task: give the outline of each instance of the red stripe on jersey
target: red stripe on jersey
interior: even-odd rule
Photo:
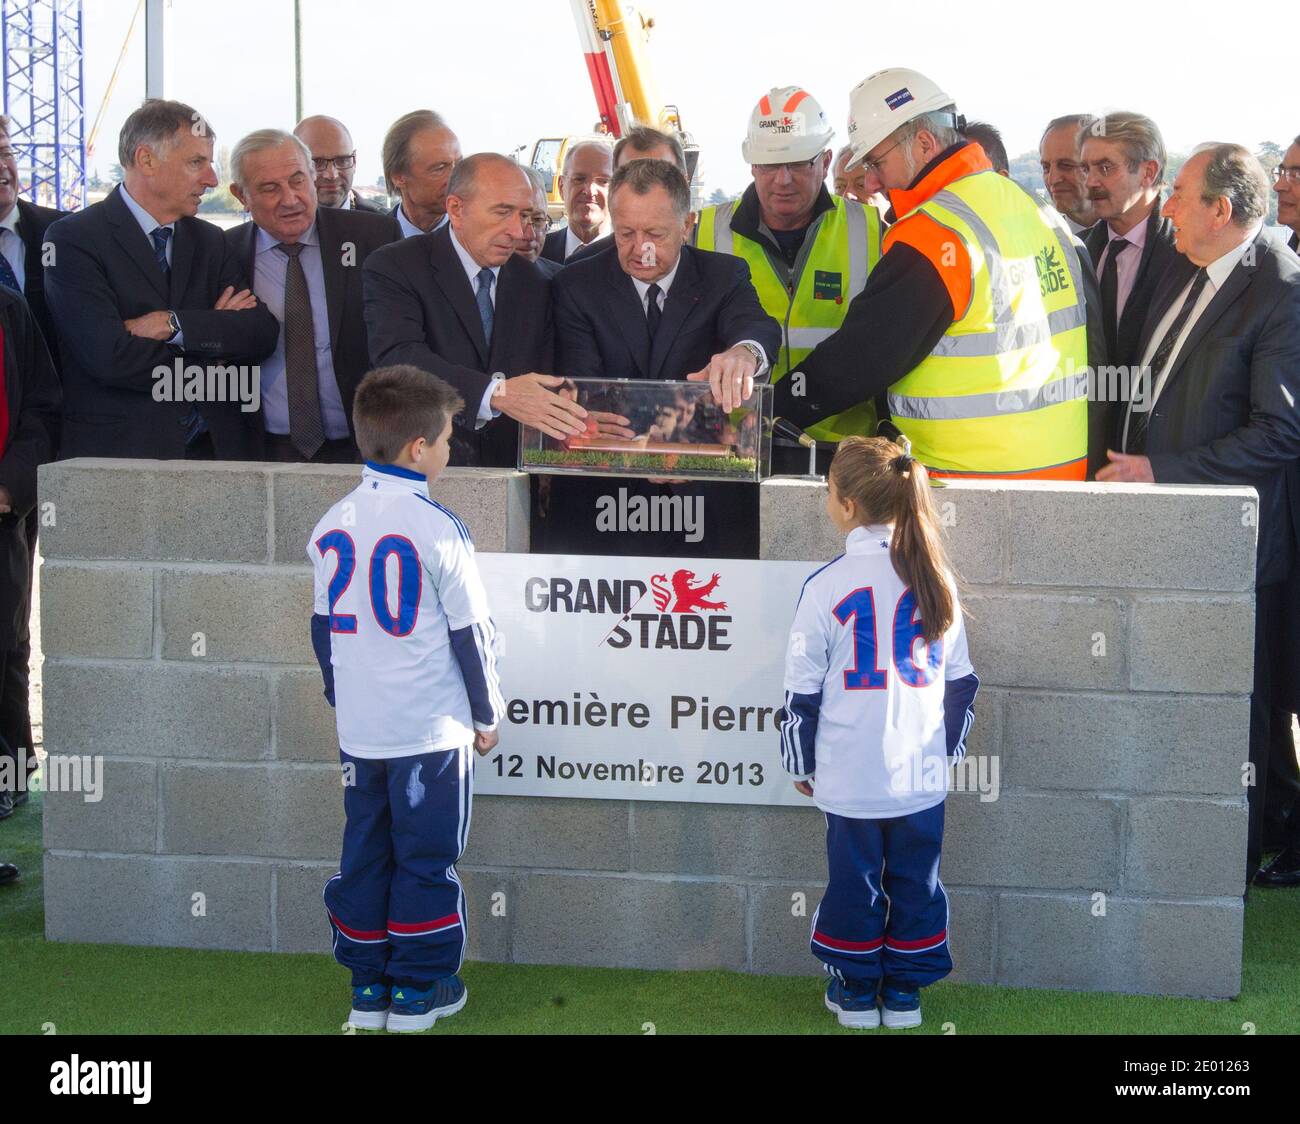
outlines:
[[[863,942],[847,941],[831,937],[818,930],[814,931],[813,940],[828,947],[847,952],[873,952],[879,950],[884,943],[883,938]]]
[[[886,948],[902,951],[919,951],[940,945],[947,939],[946,929],[936,935],[918,940],[908,941],[886,940]]]
[[[419,935],[431,933],[460,924],[460,918],[458,913],[454,913],[432,921],[411,923],[403,923],[390,920],[388,926],[390,932],[403,935]]]

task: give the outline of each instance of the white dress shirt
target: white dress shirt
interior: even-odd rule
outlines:
[[[667,295],[681,264],[680,253],[670,272],[652,284],[657,284],[661,291],[658,298],[658,307],[662,313]],[[764,348],[755,340],[744,340],[728,346],[738,346],[742,343],[751,345],[761,357],[753,378],[758,379],[768,372],[769,366]],[[643,281],[629,274],[630,279],[634,285],[644,312],[648,315],[649,288],[652,283]]]
[[[566,230],[564,257],[566,262],[577,250],[591,243],[583,243],[570,225]],[[611,222],[607,219],[597,232],[592,241],[605,236],[609,234],[612,228]]]
[[[1225,283],[1260,233],[1263,224],[1255,224],[1241,243],[1206,266],[1207,279],[1158,377],[1151,395],[1151,409],[1155,405],[1166,383],[1169,373],[1175,368],[1179,354],[1194,327],[1218,291]],[[1192,279],[1180,290],[1153,331],[1142,359],[1142,369],[1147,369],[1165,336],[1178,315],[1195,279],[1194,273]],[[1126,448],[1132,411],[1131,405],[1125,420],[1124,442]]]
[[[0,251],[8,262],[16,278],[20,292],[25,288],[25,247],[17,230],[19,213],[16,202],[6,217],[0,221]]]
[[[477,294],[479,274],[484,267],[478,264],[458,240],[453,229],[450,233],[450,241],[465,271],[470,284],[471,292]],[[480,403],[476,417],[476,429],[500,414],[491,405],[491,398],[497,387],[505,381],[503,375],[496,374],[492,379]],[[491,271],[493,280],[489,292],[490,300],[494,310],[500,266],[488,267]]]

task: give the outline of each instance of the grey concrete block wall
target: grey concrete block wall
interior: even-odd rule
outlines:
[[[943,868],[957,981],[1225,997],[1239,992],[1246,808],[1242,777],[1246,753],[1253,628],[1254,492],[1248,489],[953,482],[935,496],[962,581],[973,660],[983,680],[970,761],[997,781],[995,800],[960,791],[949,798]],[[342,815],[332,714],[323,700],[307,633],[311,589],[304,542],[322,511],[356,484],[355,468],[72,460],[42,468],[46,745],[51,754],[102,758],[102,799],[88,803],[78,791],[46,794],[47,935],[52,939],[309,952],[330,948],[320,889],[336,867]],[[502,961],[812,974],[807,929],[825,882],[824,821],[816,809],[480,796],[463,865],[471,957]],[[433,491],[466,519],[481,551],[527,550],[527,481],[510,471],[452,470]],[[801,481],[770,481],[760,490],[763,557],[823,561],[843,548],[822,513],[823,490]]]

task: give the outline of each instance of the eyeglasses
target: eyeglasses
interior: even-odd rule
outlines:
[[[340,172],[352,169],[356,163],[356,153],[332,157],[312,158],[313,169],[318,173],[324,173],[331,165]]]
[[[901,140],[897,142],[874,159],[862,159],[859,164],[862,169],[869,174],[879,175],[885,157],[891,152],[902,144]]]
[[[1119,169],[1120,165],[1108,160],[1103,160],[1093,163],[1082,162],[1079,166],[1085,176],[1095,173],[1103,179],[1107,179]],[[1133,162],[1125,165],[1129,172],[1136,172],[1139,162]]]
[[[1300,184],[1300,166],[1278,166],[1273,173],[1273,179],[1275,183],[1280,183],[1284,181],[1292,185]]]
[[[538,232],[545,233],[551,229],[552,223],[549,216],[534,216],[530,221],[530,225]]]
[[[821,153],[805,161],[776,164],[754,164],[754,170],[757,175],[770,178],[776,175],[783,169],[793,177],[810,170],[823,158]]]

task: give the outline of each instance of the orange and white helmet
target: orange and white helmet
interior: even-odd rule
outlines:
[[[834,132],[824,111],[815,98],[800,86],[772,89],[759,100],[751,115],[746,137],[742,145],[742,158],[749,164],[780,164],[812,159],[828,147]]]
[[[876,72],[859,83],[851,92],[847,135],[852,151],[850,160],[855,163],[904,124],[918,117],[954,105],[954,100],[930,79],[917,71],[905,68],[891,68]],[[952,127],[961,128],[956,113]]]

